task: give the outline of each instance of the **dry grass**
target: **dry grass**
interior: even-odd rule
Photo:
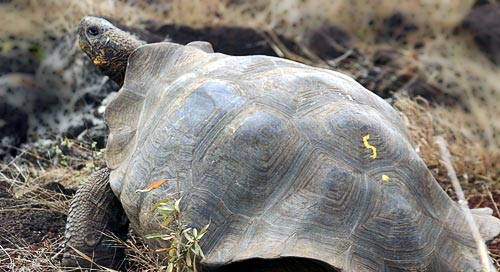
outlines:
[[[65,188],[76,188],[80,182],[93,171],[96,165],[102,164],[102,156],[91,143],[84,143],[66,139],[55,141],[56,145],[46,146],[36,150],[21,150],[16,159],[8,163],[0,162],[0,182],[2,182],[2,188],[6,189],[13,197],[12,201],[21,200],[18,205],[10,207],[2,207],[2,212],[14,211],[18,214],[27,208],[31,212],[43,214],[47,212],[54,213],[67,214],[71,196],[48,187],[52,184],[60,184]],[[2,228],[0,238],[2,242],[7,242],[16,247],[0,247],[0,271],[56,271],[60,269],[59,263],[63,253],[64,245],[64,236],[49,232],[40,242],[33,244],[20,238],[23,234],[13,232],[13,230],[8,231]],[[50,214],[46,214],[45,219],[50,220]],[[39,217],[31,219],[37,221]],[[23,220],[32,220],[28,217]]]
[[[35,151],[23,149],[19,150],[19,155],[13,160],[7,163],[0,162],[0,174],[1,180],[7,182],[11,189],[11,193],[18,198],[27,198],[52,199],[54,196],[46,196],[43,187],[51,183],[56,183],[60,184],[65,188],[75,188],[89,175],[98,168],[104,165],[103,151],[97,149],[95,143],[80,142],[76,140],[64,138],[65,139],[55,140],[50,145],[36,147]]]
[[[60,268],[59,264],[64,246],[64,237],[49,237],[40,243],[28,245],[22,240],[18,241],[18,248],[4,248],[0,246],[0,271],[23,271],[27,272],[58,271]]]
[[[444,166],[441,162],[441,156],[434,136],[442,135],[449,144],[453,165],[456,170],[462,184],[472,184],[477,181],[495,190],[499,189],[500,168],[499,153],[498,149],[493,148],[485,143],[480,125],[476,120],[476,117],[467,112],[462,107],[431,107],[425,99],[419,98],[415,100],[400,95],[395,98],[394,107],[401,112],[401,116],[407,127],[415,147],[437,179],[446,189],[450,184]]]

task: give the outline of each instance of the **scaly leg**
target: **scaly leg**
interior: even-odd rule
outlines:
[[[121,240],[125,240],[127,236],[128,226],[128,220],[119,200],[113,193],[109,184],[109,169],[102,169],[89,176],[87,180],[82,184],[76,193],[70,207],[66,227],[66,236],[65,253],[62,262],[62,266],[67,267],[98,268],[97,265],[115,269],[120,267],[125,256],[124,245],[108,234],[113,234]],[[86,261],[75,249],[93,259],[93,262]]]

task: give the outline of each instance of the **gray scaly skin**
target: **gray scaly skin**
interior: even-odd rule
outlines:
[[[116,238],[126,240],[128,229],[128,221],[120,202],[113,193],[109,185],[109,170],[105,168],[94,173],[82,184],[74,197],[72,201],[67,220],[65,239],[66,237],[65,252],[62,262],[62,267],[76,267],[97,268],[96,265],[87,261],[80,256],[79,252],[73,251],[76,249],[87,256],[93,259],[94,263],[108,267],[119,268],[125,256],[124,247]],[[111,234],[117,237],[110,237]]]
[[[130,34],[117,28],[106,20],[100,18],[90,17],[84,17],[79,24],[78,29],[78,42],[81,49],[88,55],[95,65],[99,68],[102,73],[106,75],[122,87],[128,60],[131,53],[140,46],[145,43],[137,39]]]

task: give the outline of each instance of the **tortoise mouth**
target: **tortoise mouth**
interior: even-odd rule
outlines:
[[[92,55],[93,50],[92,49],[89,41],[82,32],[83,31],[79,26],[78,33],[79,33],[77,42],[80,49],[89,57],[93,60],[95,58]]]
[[[78,44],[81,50],[86,51],[88,47],[85,45],[84,40],[83,42],[81,38],[78,39]]]
[[[202,266],[204,272],[230,272],[234,271],[243,272],[293,272],[299,271],[318,272],[337,272],[342,271],[318,260],[298,257],[282,257],[278,258],[270,259],[253,258],[220,266]]]
[[[89,42],[85,39],[80,37],[78,41],[78,44],[81,50],[87,54],[90,59],[91,57],[91,59],[95,66],[100,67],[108,64],[107,60],[104,56],[104,50],[100,50],[99,52],[94,51],[89,45],[88,47]]]

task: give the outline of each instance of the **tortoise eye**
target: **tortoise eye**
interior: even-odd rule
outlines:
[[[91,36],[95,36],[99,35],[99,29],[95,26],[90,26],[87,30],[87,34]]]

